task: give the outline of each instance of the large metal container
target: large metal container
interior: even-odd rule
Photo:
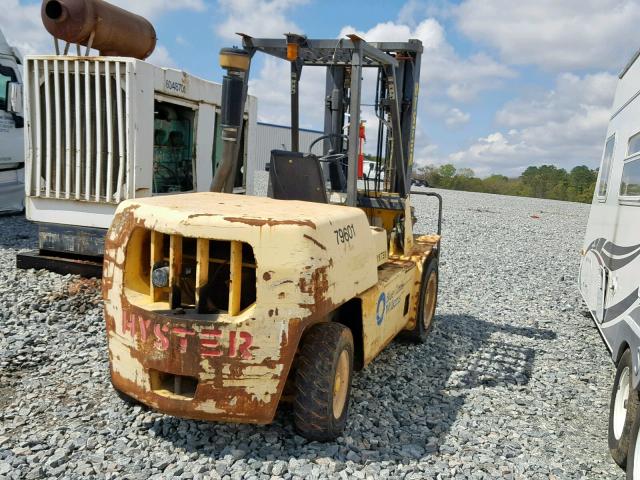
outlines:
[[[102,0],[44,0],[42,4],[41,15],[43,23],[48,32],[57,38],[68,42],[86,46],[90,43],[92,48],[99,50],[102,56],[126,56],[143,60],[153,52],[156,44],[156,33],[151,23],[142,17],[127,11]]]

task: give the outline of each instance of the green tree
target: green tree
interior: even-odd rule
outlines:
[[[582,202],[590,202],[592,198],[597,178],[597,171],[589,169],[587,166],[582,165],[574,167],[569,174],[568,179],[568,187],[567,192],[568,200]]]
[[[567,174],[566,170],[550,165],[543,165],[539,167],[533,166],[527,168],[521,176],[522,183],[530,190],[530,195],[539,198],[549,198],[562,199],[567,195],[562,189],[566,190],[567,178]]]
[[[456,173],[456,169],[454,165],[450,164],[445,164],[440,166],[438,170],[439,170],[440,175],[444,178],[449,178],[449,179],[454,177]]]
[[[453,164],[446,164],[438,167],[431,165],[427,165],[414,170],[414,178],[425,179],[431,187],[519,196],[526,196],[583,202],[591,202],[597,176],[597,170],[592,170],[585,166],[579,166],[572,169],[570,173],[563,169],[550,165],[534,166],[528,167],[518,178],[510,178],[504,175],[494,174],[483,179],[475,177],[474,171],[469,168],[463,168],[457,169]]]
[[[467,178],[474,178],[475,176],[475,172],[470,168],[463,168],[458,170],[457,171],[456,176],[459,176]]]
[[[440,185],[444,188],[452,188],[454,182],[454,178],[456,174],[456,168],[451,164],[441,165],[438,169],[438,173],[440,177],[439,181]]]

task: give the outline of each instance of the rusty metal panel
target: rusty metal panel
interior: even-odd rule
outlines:
[[[38,227],[38,235],[39,249],[44,251],[74,253],[86,256],[94,256],[98,257],[102,256],[104,248],[104,238],[106,231],[98,228],[70,226],[54,224],[46,224],[40,223]]]
[[[102,0],[44,0],[41,9],[41,15],[44,26],[51,35],[69,43],[79,44],[99,50],[101,55],[128,56],[143,60],[153,53],[156,43],[156,33],[151,23],[144,18]]]
[[[272,420],[304,329],[313,323],[326,320],[329,313],[341,304],[375,285],[378,279],[374,234],[362,210],[346,207],[212,193],[198,193],[126,201],[120,205],[106,239],[103,283],[109,352],[114,385],[135,398],[166,413],[193,418],[266,423]],[[256,262],[256,302],[234,315],[234,311],[200,315],[193,309],[170,310],[166,302],[151,302],[148,295],[133,292],[124,281],[127,260],[126,247],[135,229],[147,229],[167,235],[247,244],[252,247]],[[195,389],[186,396],[172,392],[169,384],[158,388],[158,378],[176,379],[175,385],[196,382]],[[242,261],[242,249],[233,254],[238,270]]]

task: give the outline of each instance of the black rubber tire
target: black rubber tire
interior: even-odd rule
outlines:
[[[630,441],[628,453],[627,457],[626,472],[626,480],[640,480],[640,475],[634,475],[635,463],[635,458],[636,448],[640,448],[640,445],[637,445],[638,441],[638,437],[640,434],[640,412],[638,412],[638,415],[636,415],[635,421],[632,426],[629,439]]]
[[[616,374],[613,385],[611,394],[609,418],[608,433],[608,444],[612,458],[622,469],[626,468],[628,455],[630,447],[631,432],[635,422],[636,417],[640,410],[638,406],[640,403],[637,391],[630,386],[627,401],[627,408],[626,417],[623,429],[619,439],[616,439],[614,431],[614,411],[616,394],[620,382],[620,378],[626,368],[629,373],[629,382],[632,382],[633,369],[630,350],[626,350],[618,362]]]
[[[438,259],[434,257],[427,259],[423,271],[420,288],[418,310],[415,325],[412,330],[406,330],[402,332],[402,337],[416,343],[424,343],[427,339],[429,333],[433,325],[437,303],[439,277],[438,266]],[[428,304],[427,299],[428,294],[427,292],[428,280],[432,274],[435,275],[435,295],[432,306],[431,319],[428,326],[424,326],[423,317]]]
[[[341,324],[333,322],[325,322],[313,326],[303,337],[297,363],[295,383],[295,398],[293,408],[295,427],[302,436],[313,441],[334,441],[344,430],[347,420],[353,368],[354,349],[353,338],[350,329]],[[345,349],[348,353],[348,374],[346,402],[339,417],[334,416],[333,406],[334,386],[339,357]]]

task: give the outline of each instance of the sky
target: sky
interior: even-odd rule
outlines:
[[[640,22],[640,1],[621,0],[432,0],[366,0],[116,0],[112,2],[147,17],[155,25],[159,43],[150,61],[158,65],[178,68],[206,79],[220,82],[223,73],[217,64],[219,48],[240,44],[235,31],[258,37],[281,37],[284,32],[298,32],[314,38],[339,38],[353,31],[369,41],[405,41],[411,37],[422,40],[424,48],[422,63],[414,161],[419,165],[452,163],[459,168],[472,168],[479,177],[495,173],[517,176],[529,165],[553,164],[568,169],[580,164],[595,168],[599,165],[619,71],[640,46],[634,35]],[[289,123],[288,65],[281,60],[258,58],[252,66],[250,92],[258,97],[258,120],[281,124]],[[4,0],[0,26],[9,42],[26,54],[52,53],[53,43],[40,21],[40,1]],[[301,77],[301,127],[322,128],[324,81],[323,68],[306,68]],[[365,107],[362,117],[373,119]],[[363,102],[373,93],[365,89]],[[375,148],[372,140],[365,150]],[[373,83],[365,76],[365,86]]]

